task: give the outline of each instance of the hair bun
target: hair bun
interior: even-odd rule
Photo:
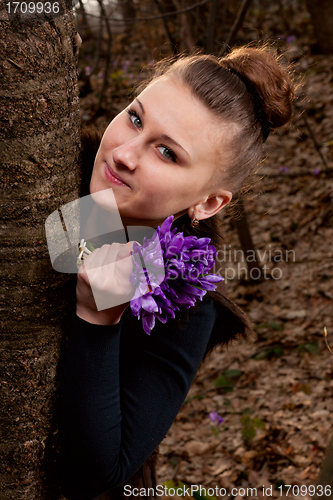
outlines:
[[[292,104],[294,97],[294,89],[292,81],[288,72],[281,65],[273,51],[264,46],[260,48],[243,47],[234,49],[231,53],[224,57],[220,61],[221,65],[225,67],[233,70],[241,75],[253,85],[260,97],[263,108],[271,128],[276,128],[282,126],[290,119],[292,112]]]

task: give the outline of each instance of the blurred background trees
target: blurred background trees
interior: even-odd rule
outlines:
[[[289,61],[294,62],[303,55],[314,51],[325,53],[332,53],[333,35],[333,3],[329,0],[318,3],[313,0],[241,0],[144,0],[79,0],[76,4],[78,30],[84,42],[81,50],[78,68],[81,98],[95,91],[97,99],[91,99],[92,110],[83,113],[83,120],[93,122],[103,114],[109,120],[118,110],[118,101],[125,98],[130,89],[144,78],[153,60],[158,60],[166,56],[183,52],[190,53],[197,49],[222,55],[231,45],[266,40],[273,41],[278,49],[287,50]]]
[[[319,50],[325,54],[333,54],[333,2],[330,0],[323,0],[319,2],[315,0],[307,0],[306,3],[308,9],[311,16],[311,21],[313,25],[315,32],[317,43]]]
[[[329,0],[319,3],[312,0],[216,0],[130,0],[80,0],[77,11],[78,29],[84,41],[80,55],[78,70],[81,100],[81,114],[84,122],[95,124],[103,129],[107,124],[127,103],[131,90],[149,75],[149,68],[155,61],[174,54],[202,51],[219,55],[226,54],[232,45],[269,41],[279,51],[283,51],[285,61],[304,71],[304,57],[313,53],[332,53],[333,35],[333,3]],[[237,215],[233,221],[239,235],[245,255],[255,255],[250,231],[246,219],[243,202],[234,206]],[[309,122],[303,114],[301,127],[306,128],[309,139],[321,153]],[[258,266],[258,261],[247,262],[249,272]],[[304,112],[303,105],[299,103],[299,115]]]

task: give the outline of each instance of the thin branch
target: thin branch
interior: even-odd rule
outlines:
[[[313,171],[305,171],[301,172],[260,172],[253,174],[259,177],[260,179],[264,180],[268,178],[294,178],[310,176],[312,177],[315,175]],[[328,171],[324,171],[327,173],[333,173],[333,168],[329,168]]]
[[[107,17],[104,5],[102,0],[97,0],[100,6],[101,14],[105,21],[108,38],[107,49],[105,69],[104,76],[103,85],[101,91],[99,100],[96,113],[97,114],[101,107],[104,94],[108,84],[109,66],[110,66],[112,38],[112,34],[108,17]]]
[[[202,0],[202,1],[185,8],[176,11],[168,12],[162,14],[146,17],[140,17],[128,19],[123,19],[108,17],[108,20],[119,24],[123,24],[139,22],[144,22],[159,19],[170,16],[172,16],[190,11],[211,1],[212,0]],[[92,17],[100,17],[94,14],[88,13]]]
[[[101,14],[100,18],[100,22],[98,35],[96,52],[94,61],[91,68],[90,75],[94,73],[97,67],[100,57],[101,45],[103,29],[103,17]]]
[[[321,159],[325,169],[326,174],[332,170],[328,165],[320,149],[320,147],[312,130],[308,121],[305,110],[304,110],[299,106],[295,105],[296,109],[298,109],[301,111],[300,116],[303,120],[304,124],[307,129],[314,144],[315,148]]]
[[[247,11],[250,5],[252,0],[243,0],[243,1],[239,10],[237,16],[225,42],[223,47],[220,52],[219,56],[222,57],[228,48],[230,44],[234,38],[242,23],[245,17]]]
[[[207,48],[208,52],[212,53],[214,50],[214,44],[215,26],[215,22],[217,10],[217,0],[212,0],[211,6],[209,14],[208,30],[207,37]]]
[[[254,246],[250,230],[244,205],[244,200],[240,197],[237,202],[237,208],[241,217],[236,218],[232,217],[232,222],[236,227],[240,243],[245,256],[245,258],[249,272],[251,281],[260,281],[260,278],[257,279],[257,276],[252,276],[253,270],[258,271],[260,277],[261,275],[261,268],[258,257],[257,253]],[[251,255],[251,259],[247,258]]]
[[[87,18],[87,14],[83,3],[83,0],[79,0],[79,4],[80,6],[78,10],[78,11],[82,16],[83,23],[84,29],[88,31],[89,32],[91,31],[90,28]]]
[[[330,347],[327,340],[327,330],[325,326],[323,332],[323,333],[326,346],[330,353],[333,355],[333,352]]]
[[[23,70],[23,68],[17,63],[11,59],[10,58],[6,58],[6,60],[10,62],[12,64],[17,68],[21,70]]]
[[[167,36],[173,48],[173,52],[176,53],[177,53],[176,46],[177,45],[175,40],[171,32],[170,31],[166,17],[163,17],[163,22],[166,33]],[[160,2],[160,0],[155,0],[156,5],[159,11],[163,16],[165,13]]]

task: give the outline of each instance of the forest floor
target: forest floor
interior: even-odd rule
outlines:
[[[295,65],[296,74],[303,84],[292,123],[270,136],[265,147],[265,160],[255,178],[255,187],[245,201],[249,224],[261,267],[261,280],[250,282],[246,279],[247,268],[241,253],[238,237],[229,216],[225,216],[225,244],[219,255],[229,297],[245,311],[252,321],[258,337],[249,342],[235,342],[228,348],[219,348],[211,354],[196,376],[186,401],[160,448],[160,463],[158,478],[159,484],[177,485],[178,481],[210,488],[226,488],[228,497],[233,487],[246,489],[233,494],[236,499],[245,498],[282,497],[288,492],[282,485],[294,485],[287,497],[309,499],[314,495],[310,486],[315,484],[333,429],[333,358],[325,344],[323,333],[326,326],[329,343],[333,349],[333,229],[332,225],[333,207],[333,57],[304,54],[295,42],[291,44],[289,54],[298,53]],[[90,94],[81,100],[83,117],[89,113],[89,107],[97,94]],[[209,418],[210,412],[217,412],[225,421],[215,425]],[[119,104],[113,99],[112,107],[115,111]],[[272,489],[263,494],[263,487]],[[258,491],[245,492],[248,487]]]
[[[258,337],[251,342],[235,342],[229,347],[216,350],[201,368],[195,379],[186,402],[160,448],[161,455],[159,477],[161,483],[171,480],[214,488],[244,488],[236,498],[264,498],[262,487],[272,487],[272,498],[288,493],[283,484],[297,486],[289,491],[289,498],[313,498],[313,491],[305,486],[315,485],[328,443],[333,431],[333,358],[325,344],[323,330],[327,328],[329,345],[333,346],[333,177],[325,174],[325,167],[299,109],[297,109],[292,124],[268,138],[265,156],[257,183],[260,193],[249,197],[246,202],[248,220],[261,268],[261,279],[256,283],[246,282],[247,269],[236,232],[229,218],[225,218],[225,243],[220,260],[228,291],[228,297],[239,305],[252,321]],[[302,90],[308,99],[300,105],[328,167],[332,169],[333,159],[333,58],[316,57],[307,58]],[[225,421],[219,424],[212,422],[209,417],[210,412],[217,412]],[[257,488],[257,495],[245,493],[247,488]]]

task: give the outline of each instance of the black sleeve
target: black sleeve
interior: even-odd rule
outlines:
[[[158,321],[150,336],[144,333],[137,318],[131,317],[114,326],[102,326],[90,324],[76,317],[73,322],[61,386],[60,413],[60,434],[63,493],[69,500],[91,500],[128,480],[142,465],[166,435],[185,399],[191,383],[202,360],[216,317],[216,311],[212,300],[202,301],[183,326],[178,328],[175,320],[170,320],[164,325]]]

